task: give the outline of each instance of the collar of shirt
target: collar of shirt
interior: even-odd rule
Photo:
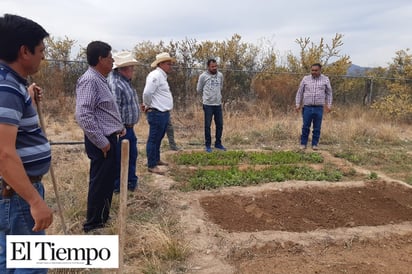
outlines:
[[[121,79],[130,83],[131,81],[131,79],[129,79],[123,75],[117,70],[114,70],[111,72],[113,77],[116,77],[121,78]]]
[[[9,66],[6,64],[1,62],[0,65],[0,73],[5,75],[2,76],[5,78],[6,74],[10,73],[11,74],[12,74],[15,79],[19,82],[26,86],[28,85],[28,80],[22,77],[15,71]]]
[[[156,70],[158,70],[167,80],[167,74],[164,70],[159,67],[157,67]]]
[[[107,80],[107,78],[103,76],[100,72],[95,69],[95,68],[91,66],[90,65],[89,70],[98,77],[102,79],[102,80],[106,82]]]

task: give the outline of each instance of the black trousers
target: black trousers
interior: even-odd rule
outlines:
[[[107,137],[110,143],[110,149],[107,154],[105,159],[103,152],[97,147],[85,136],[85,146],[86,152],[90,161],[89,188],[87,202],[87,217],[83,227],[85,232],[98,228],[104,227],[109,217],[109,215],[116,176],[116,150],[117,136],[113,134]]]

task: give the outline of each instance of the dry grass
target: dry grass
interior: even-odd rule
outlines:
[[[152,176],[146,173],[145,141],[148,133],[148,126],[144,116],[136,127],[139,144],[139,157],[138,161],[139,191],[128,194],[128,217],[125,255],[126,273],[181,273],[186,271],[185,261],[190,253],[189,245],[184,241],[176,209],[170,207],[168,194],[158,189],[154,189],[150,183]],[[279,150],[294,149],[298,147],[301,127],[301,114],[293,112],[285,114],[260,106],[239,103],[225,106],[223,143],[230,149],[262,149]],[[334,153],[343,149],[376,146],[388,147],[401,143],[410,154],[412,143],[412,125],[398,124],[385,121],[377,114],[359,107],[349,109],[337,108],[331,113],[324,116],[320,146]],[[82,234],[82,224],[85,217],[89,162],[82,145],[53,145],[53,163],[58,181],[58,187],[64,209],[66,224],[71,234]],[[203,149],[203,112],[200,105],[194,105],[183,113],[178,111],[172,113],[177,144],[185,149]],[[48,138],[53,141],[83,141],[83,135],[72,114],[64,120],[46,116]],[[114,196],[111,224],[102,232],[115,235],[118,231],[117,216],[119,203],[118,196]],[[45,177],[49,204],[56,204],[49,176]],[[57,213],[54,224],[47,233],[54,234],[63,234]],[[114,271],[92,272],[84,270],[83,273],[111,273]],[[164,141],[163,149],[167,149],[167,141]]]

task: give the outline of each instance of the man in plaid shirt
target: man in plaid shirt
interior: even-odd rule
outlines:
[[[301,82],[296,95],[296,111],[298,112],[302,107],[302,112],[303,122],[301,138],[301,149],[306,149],[310,131],[311,124],[313,123],[313,129],[311,146],[313,150],[317,150],[321,131],[321,127],[323,116],[323,111],[330,112],[332,105],[332,90],[329,78],[321,73],[322,64],[316,63],[311,66],[311,75],[304,76]]]
[[[83,226],[85,232],[104,227],[108,219],[116,177],[116,151],[118,135],[124,136],[126,132],[117,105],[116,100],[111,91],[106,78],[111,70],[114,62],[111,52],[111,46],[104,42],[98,41],[94,41],[88,44],[86,51],[89,67],[87,71],[78,79],[76,89],[76,121],[84,132],[85,144],[85,148],[90,161],[89,189],[87,203],[87,214],[86,221]]]

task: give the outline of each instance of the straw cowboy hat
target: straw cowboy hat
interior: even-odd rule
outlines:
[[[151,65],[152,68],[157,67],[158,64],[166,61],[170,61],[175,62],[175,58],[173,58],[168,54],[170,53],[163,52],[161,53],[156,55],[156,59]]]
[[[114,63],[113,64],[113,69],[114,69],[122,67],[137,65],[138,63],[138,61],[137,60],[133,58],[132,53],[127,51],[121,51],[123,52],[118,52],[113,54]]]

